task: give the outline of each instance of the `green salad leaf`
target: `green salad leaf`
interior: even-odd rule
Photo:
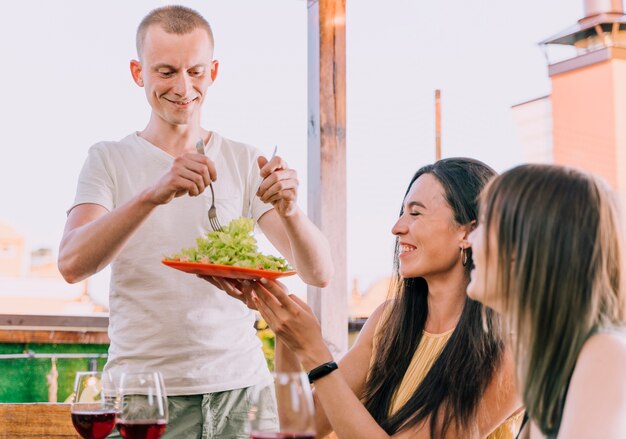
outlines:
[[[184,248],[179,252],[165,259],[186,262],[195,262],[226,265],[256,269],[263,269],[277,271],[288,271],[292,269],[284,258],[261,254],[257,247],[257,242],[253,235],[254,221],[250,218],[241,217],[233,220],[224,228],[220,231],[208,231],[205,237],[197,237],[197,247]]]

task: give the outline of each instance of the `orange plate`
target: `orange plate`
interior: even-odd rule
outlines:
[[[278,271],[258,269],[253,269],[241,267],[225,265],[194,262],[185,262],[166,260],[160,261],[167,266],[189,273],[228,278],[254,280],[262,278],[271,279],[275,279],[296,274],[296,271]]]

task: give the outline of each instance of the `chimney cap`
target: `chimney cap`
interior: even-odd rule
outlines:
[[[582,38],[586,38],[590,32],[596,32],[592,29],[597,25],[617,23],[626,24],[626,16],[622,13],[602,13],[597,15],[583,19],[574,25],[540,42],[541,45],[554,44],[573,45]]]

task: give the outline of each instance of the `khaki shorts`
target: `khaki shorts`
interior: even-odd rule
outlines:
[[[168,397],[168,425],[162,439],[249,439],[249,433],[247,429],[247,417],[249,406],[249,388],[199,395],[177,396]],[[278,418],[275,404],[267,410],[274,410],[266,415],[274,419],[278,426]],[[108,439],[121,438],[120,434],[116,431],[108,436]]]

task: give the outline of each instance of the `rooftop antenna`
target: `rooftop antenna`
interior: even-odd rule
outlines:
[[[435,89],[435,118],[436,140],[436,161],[439,161],[441,158],[441,93],[440,89]]]

